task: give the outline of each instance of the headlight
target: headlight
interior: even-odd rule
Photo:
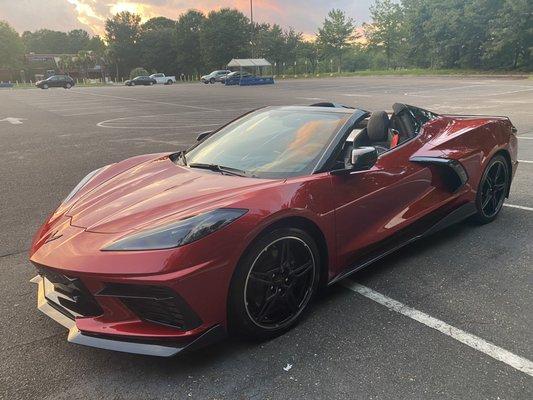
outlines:
[[[96,175],[100,172],[107,167],[102,167],[91,172],[83,178],[67,196],[63,201],[62,203],[65,203],[72,199],[77,192],[82,188]]]
[[[102,249],[106,251],[126,251],[167,249],[182,246],[200,239],[226,226],[245,214],[249,210],[243,209],[219,209],[185,219],[150,230],[138,233],[119,240]]]

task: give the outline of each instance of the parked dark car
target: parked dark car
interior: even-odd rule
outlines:
[[[251,77],[255,76],[245,71],[234,71],[223,77],[222,76],[221,82],[225,84],[232,84],[234,85],[239,83],[239,81],[243,78]]]
[[[75,81],[71,77],[67,75],[53,75],[46,79],[42,80],[36,82],[36,86],[42,89],[47,89],[51,87],[62,87],[68,89],[75,85]]]
[[[216,82],[223,82],[224,77],[232,71],[228,70],[216,70],[207,75],[205,75],[201,77],[201,81],[206,84],[210,84],[209,83],[213,84]]]
[[[126,79],[125,84],[127,86],[131,86],[140,85],[151,86],[156,84],[157,82],[155,79],[148,76],[139,76],[127,81]]]

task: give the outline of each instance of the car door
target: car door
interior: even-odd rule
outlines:
[[[335,209],[336,239],[338,274],[344,270],[356,268],[385,251],[395,247],[415,234],[417,225],[413,225],[431,211],[445,204],[450,199],[450,193],[440,189],[431,169],[424,165],[409,161],[410,156],[422,147],[423,141],[417,137],[380,155],[376,163],[370,170],[354,172],[346,175],[333,175],[332,180]]]
[[[58,76],[54,76],[50,78],[49,82],[49,86],[52,87],[58,87],[60,80],[59,82],[60,77]]]

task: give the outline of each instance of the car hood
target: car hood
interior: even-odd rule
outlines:
[[[92,180],[102,179],[101,183],[95,185],[92,181],[87,185],[92,187],[75,198],[66,215],[70,217],[72,226],[84,228],[88,231],[99,233],[116,233],[146,229],[216,208],[229,206],[236,201],[236,197],[243,196],[259,188],[279,181],[223,175],[217,172],[189,168],[176,165],[166,156],[145,162],[118,173],[113,170],[121,170],[120,163],[108,168],[102,173],[108,180],[98,175]]]

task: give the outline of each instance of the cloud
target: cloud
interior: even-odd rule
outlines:
[[[141,14],[144,20],[161,15],[176,20],[180,14],[191,8],[195,8],[204,12],[225,7],[237,8],[249,16],[250,4],[249,0],[225,0],[219,1],[207,0],[49,0],[0,0],[0,19],[6,20],[19,31],[46,28],[60,30],[68,30],[78,28],[83,28],[94,34],[103,34],[104,20],[117,12],[125,10]],[[343,9],[359,24],[370,19],[368,9],[373,0],[331,0],[327,1],[319,0],[254,0],[254,21],[277,23],[286,28],[291,27],[308,35],[314,34],[322,23],[325,16],[330,9],[335,8]]]

